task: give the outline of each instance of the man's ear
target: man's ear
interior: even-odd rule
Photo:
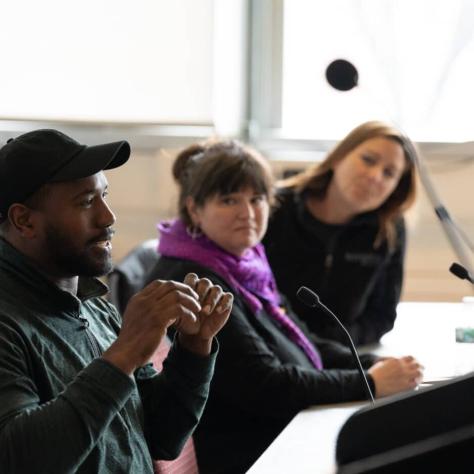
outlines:
[[[36,235],[37,229],[36,223],[34,217],[34,211],[25,205],[20,203],[16,203],[11,205],[8,212],[8,217],[11,227],[17,231],[22,237],[29,239],[33,238]]]
[[[190,196],[188,196],[185,201],[185,203],[188,214],[192,221],[194,225],[199,225],[199,219],[197,211],[198,207],[196,204],[194,199]]]

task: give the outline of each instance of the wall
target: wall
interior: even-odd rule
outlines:
[[[171,177],[171,168],[175,152],[171,150],[154,151],[135,151],[125,167],[107,172],[110,186],[109,201],[118,219],[116,227],[117,232],[114,241],[114,256],[116,260],[120,259],[138,242],[156,236],[155,224],[160,219],[173,216],[176,208],[176,189]],[[411,210],[408,219],[408,235],[409,243],[407,255],[405,281],[402,299],[409,301],[459,301],[464,296],[473,294],[473,286],[454,277],[448,270],[452,262],[457,260],[425,194],[424,190],[420,188],[419,198],[415,208]],[[426,159],[433,182],[442,201],[465,232],[470,236],[474,236],[474,208],[473,204],[474,166],[470,160],[458,165],[446,165],[451,157],[438,155]],[[272,163],[277,176],[290,165],[286,162],[279,160]],[[290,167],[295,168],[304,167],[307,163],[292,161]]]

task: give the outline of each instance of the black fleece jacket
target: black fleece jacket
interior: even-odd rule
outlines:
[[[319,336],[347,343],[345,336],[335,322],[322,311],[307,307],[296,298],[296,292],[301,285],[309,287],[318,294],[322,302],[332,310],[346,326],[356,344],[366,344],[375,342],[393,327],[402,286],[405,245],[405,228],[403,218],[398,221],[396,227],[396,246],[392,252],[385,241],[377,248],[373,248],[378,228],[376,213],[369,213],[358,216],[346,225],[327,225],[315,219],[305,207],[304,197],[284,189],[279,195],[279,205],[273,213],[263,242],[280,291],[288,297],[295,311],[307,324],[312,332]]]
[[[229,320],[218,335],[220,351],[217,359],[208,402],[194,436],[200,474],[245,473],[285,426],[300,410],[316,404],[363,400],[366,395],[350,351],[340,344],[312,337],[303,322],[287,307],[287,312],[319,349],[325,369],[320,371],[314,369],[301,349],[286,337],[278,325],[264,312],[255,316],[240,296],[219,276],[208,269],[187,260],[165,257],[161,257],[148,279],[171,279],[182,281],[186,273],[193,272],[202,278],[206,277],[234,295],[234,305]],[[376,358],[371,354],[360,357],[365,368],[370,367]],[[369,382],[374,390],[373,381],[369,375]]]

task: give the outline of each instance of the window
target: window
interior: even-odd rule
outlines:
[[[281,115],[261,124],[259,130],[276,136],[297,139],[335,140],[340,138],[361,122],[376,118],[390,121],[401,128],[416,141],[443,142],[467,141],[474,139],[474,122],[471,117],[474,100],[474,68],[471,61],[474,56],[474,2],[467,0],[333,0],[329,1],[292,0],[280,2],[282,21],[273,23],[273,35],[282,37],[281,56],[281,77],[266,77],[276,94],[272,97],[273,106]],[[332,61],[339,58],[346,59],[356,66],[359,74],[359,85],[350,91],[341,92],[331,88],[325,79],[325,70]],[[279,101],[280,109],[274,107]]]
[[[219,2],[212,0],[83,0],[78,2],[17,0],[0,4],[0,14],[3,19],[0,35],[2,70],[0,81],[0,140],[37,127],[57,127],[88,143],[129,137],[134,146],[151,147],[181,145],[184,140],[202,139],[216,132],[237,135],[245,124],[246,83],[247,5],[245,1]]]
[[[132,2],[121,0],[82,0],[78,2],[66,2],[59,0],[45,0],[38,2],[20,0],[13,2],[3,2],[0,11],[3,20],[0,35],[2,47],[2,74],[0,92],[0,115],[4,118],[123,122],[212,122],[211,88],[212,84],[212,39],[213,29],[212,0],[175,0],[171,2],[148,0]]]

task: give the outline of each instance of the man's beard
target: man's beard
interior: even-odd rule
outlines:
[[[108,274],[112,268],[112,260],[110,254],[104,252],[104,255],[100,257],[94,256],[92,248],[87,245],[81,251],[74,247],[71,237],[66,235],[61,231],[50,225],[46,228],[45,237],[45,241],[46,249],[54,266],[65,275],[72,276],[77,276],[98,277]],[[104,234],[100,238],[94,240],[103,240],[110,239],[113,232],[110,230],[104,230]],[[93,240],[87,243],[92,244]]]

